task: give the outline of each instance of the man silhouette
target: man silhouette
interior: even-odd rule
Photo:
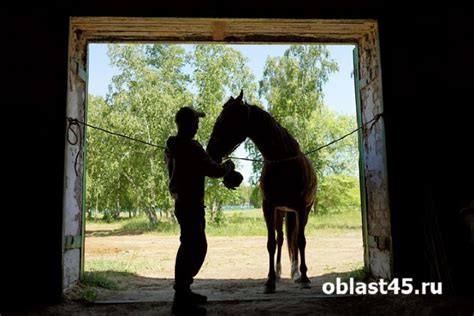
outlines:
[[[205,117],[204,113],[196,111],[191,107],[181,107],[176,114],[175,119],[178,131],[176,136],[169,137],[166,143],[165,156],[169,174],[169,190],[175,201],[175,214],[180,226],[180,246],[177,253],[175,267],[175,282],[174,287],[175,293],[172,311],[178,313],[204,314],[206,310],[198,305],[207,303],[207,297],[191,291],[190,286],[203,263],[207,250],[207,243],[205,234],[204,185],[205,176],[216,178],[223,177],[234,170],[234,164],[229,160],[224,163],[219,164],[212,160],[197,141],[193,139],[197,132],[199,125],[199,117]]]

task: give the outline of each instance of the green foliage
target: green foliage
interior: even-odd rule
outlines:
[[[112,64],[121,70],[120,74],[113,77],[107,100],[91,97],[89,101],[88,119],[91,124],[96,125],[152,143],[164,144],[170,132],[174,130],[174,114],[178,108],[190,103],[191,95],[186,90],[189,79],[181,73],[186,57],[185,50],[178,46],[162,45],[160,51],[149,45],[109,45],[109,54]],[[167,190],[167,175],[162,152],[155,148],[121,138],[112,136],[99,131],[89,129],[87,137],[88,144],[87,161],[87,209],[94,208],[113,218],[116,213],[133,209],[147,214],[152,223],[156,223],[156,213],[158,209],[168,213],[171,208],[172,202]],[[158,55],[165,61],[159,68],[153,62]]]
[[[225,225],[225,219],[224,214],[222,208],[219,208],[215,213],[211,219],[210,224],[211,226],[216,227],[221,227]]]
[[[120,74],[113,77],[106,100],[99,97],[89,96],[88,121],[92,124],[152,143],[163,145],[169,136],[175,133],[174,115],[180,107],[192,104],[207,114],[196,137],[203,145],[209,137],[213,124],[229,94],[236,94],[241,88],[245,88],[249,95],[256,95],[256,83],[244,57],[238,51],[222,45],[196,45],[192,52],[187,52],[182,46],[170,45],[130,45],[109,45],[109,54],[112,64],[120,69]],[[123,211],[146,214],[152,225],[157,225],[157,211],[170,215],[173,203],[168,191],[168,177],[162,150],[110,135],[89,128],[87,136],[87,180],[86,207],[90,215],[92,210],[97,210],[104,215],[104,220],[116,220]],[[206,202],[213,209],[212,217],[220,211],[220,207],[225,203],[235,203],[239,201],[238,196],[222,186],[219,180],[208,180]],[[183,70],[187,66],[193,66],[193,72],[190,76]],[[198,93],[191,93],[191,86]]]
[[[322,104],[322,86],[327,82],[329,74],[338,70],[337,63],[329,59],[329,52],[325,46],[317,45],[294,45],[287,49],[282,57],[268,58],[266,64],[264,71],[264,76],[260,84],[259,94],[268,100],[269,106],[269,111],[277,117],[281,119],[298,118],[297,121],[287,121],[284,126],[294,131],[295,123],[302,124],[306,124],[314,111],[316,111]],[[303,126],[299,125],[299,129]]]
[[[263,78],[260,82],[259,94],[268,102],[268,110],[297,140],[304,153],[324,145],[340,137],[356,128],[356,118],[338,114],[329,110],[323,103],[322,87],[327,82],[329,74],[338,70],[337,63],[330,59],[329,53],[326,47],[319,45],[293,45],[280,57],[268,58],[265,66]],[[348,204],[355,205],[359,203],[352,194],[354,190],[358,192],[359,181],[349,181],[349,176],[356,180],[358,175],[357,164],[358,156],[357,135],[353,134],[343,140],[321,150],[308,155],[312,161],[318,175],[318,188],[319,202],[317,207],[324,213],[344,208]],[[252,182],[257,184],[262,163],[256,162],[253,166]],[[252,158],[259,158],[260,154],[252,144],[246,144]],[[256,189],[253,195],[258,200]],[[341,192],[347,189],[351,192]]]
[[[206,113],[206,118],[202,120],[198,134],[196,138],[203,144],[207,144],[209,138],[214,124],[221,111],[223,105],[230,95],[237,95],[243,87],[250,98],[255,98],[257,87],[254,77],[250,69],[246,64],[247,60],[239,51],[223,45],[196,45],[191,58],[191,64],[193,67],[193,84],[197,90],[197,94],[194,98],[194,104],[196,108]],[[206,179],[206,203],[209,207],[211,222],[218,224],[222,218],[219,215],[223,204],[230,204],[239,203],[239,196],[223,186],[220,179]],[[239,168],[239,162],[235,161],[236,168]]]
[[[360,203],[359,180],[357,177],[337,173],[333,173],[321,179],[317,205],[317,212],[322,214],[339,213],[349,210],[360,210]]]
[[[361,210],[346,209],[339,213],[334,213],[322,214],[316,213],[316,216],[311,216],[305,229],[306,231],[311,232],[322,230],[331,230],[342,231],[350,229],[361,229]]]
[[[160,219],[154,224],[150,223],[145,217],[136,217],[131,219],[124,222],[121,227],[121,231],[125,232],[128,234],[139,234],[152,231],[155,232],[170,234],[179,234],[179,227],[176,221],[169,219]]]
[[[252,186],[252,189],[250,197],[250,203],[256,208],[260,208],[262,205],[262,195],[260,187],[258,184]]]
[[[213,222],[209,216],[206,217],[207,222],[206,233],[209,236],[266,236],[267,232],[262,210],[260,209],[250,209],[252,210],[221,211],[222,220],[218,223]],[[151,225],[146,216],[138,216],[130,219],[126,218],[122,219],[118,228],[114,229],[107,228],[108,225],[118,225],[101,222],[101,232],[93,235],[96,236],[125,235],[132,235],[146,233],[150,233],[162,235],[179,235],[180,229],[178,223],[168,218],[162,218],[158,220],[156,225]],[[310,235],[323,230],[329,232],[337,232],[355,229],[361,230],[361,214],[360,210],[348,209],[343,210],[339,213],[318,214],[309,217],[305,230],[307,235]],[[94,266],[86,267],[91,271],[99,271],[111,269],[119,271],[126,271],[130,273],[136,272],[136,268],[130,265],[135,262],[129,262],[127,266],[115,267],[115,264],[111,258],[111,261],[101,262],[93,262]]]
[[[117,283],[108,277],[107,272],[103,271],[85,271],[81,278],[80,285],[71,291],[69,294],[70,299],[83,301],[88,302],[94,302],[97,297],[97,289],[100,288],[112,290],[116,290],[119,289]]]
[[[235,193],[238,199],[238,200],[236,203],[236,204],[241,205],[250,204],[251,202],[251,197],[252,187],[243,183],[238,187],[236,188]]]
[[[341,277],[341,281],[344,282],[349,282],[350,279],[354,279],[355,282],[359,281],[363,282],[368,281],[368,279],[370,275],[364,266],[364,262],[355,262],[357,263],[353,263],[349,266],[350,270],[351,271],[342,274]]]
[[[92,288],[88,287],[86,287],[82,290],[81,294],[80,299],[86,302],[92,302],[96,299],[97,295],[96,291]]]
[[[84,272],[84,273],[81,279],[81,283],[84,285],[93,287],[97,287],[114,290],[119,288],[118,287],[118,286],[115,282],[108,278],[104,272]]]
[[[258,209],[259,210],[239,211],[224,212],[225,219],[224,224],[219,226],[210,226],[208,230],[208,235],[211,236],[266,236],[267,232],[266,225],[263,216],[262,210]]]
[[[230,95],[236,96],[243,87],[248,103],[259,105],[261,97],[267,101],[269,110],[296,138],[304,151],[318,147],[331,141],[356,127],[356,119],[331,112],[324,106],[322,88],[331,73],[337,70],[337,64],[330,58],[327,48],[320,45],[292,46],[280,57],[267,59],[262,80],[257,84],[244,56],[239,51],[224,45],[194,45],[190,50],[177,45],[154,44],[150,45],[110,44],[108,50],[112,65],[120,70],[119,75],[113,76],[106,99],[90,95],[88,106],[88,123],[152,143],[163,145],[168,137],[176,133],[174,115],[179,108],[186,105],[192,105],[207,114],[202,120],[196,139],[205,146],[221,108]],[[92,129],[87,129],[86,192],[86,209],[90,218],[96,213],[100,213],[105,221],[119,220],[121,212],[128,212],[130,216],[139,216],[136,222],[130,222],[125,230],[173,232],[173,202],[168,191],[168,176],[162,150],[111,135]],[[353,135],[310,156],[318,173],[319,185],[317,209],[324,214],[330,214],[358,206],[357,155],[357,135]],[[209,224],[216,228],[224,228],[230,219],[222,211],[222,205],[250,203],[257,207],[261,206],[261,192],[257,184],[262,164],[254,163],[250,187],[243,186],[232,192],[222,185],[221,180],[206,179],[206,201]],[[252,158],[260,157],[252,143],[246,141],[245,145]],[[141,215],[146,215],[148,222],[144,227]],[[235,161],[238,170],[240,162]]]

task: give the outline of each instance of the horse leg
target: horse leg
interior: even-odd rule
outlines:
[[[277,249],[276,270],[276,279],[280,279],[281,277],[281,256],[282,246],[284,241],[283,228],[283,218],[285,213],[280,211],[277,209],[275,209],[275,224],[277,235]]]
[[[302,288],[310,288],[310,281],[307,275],[307,268],[305,260],[305,252],[306,240],[305,236],[304,231],[308,218],[309,211],[303,209],[305,212],[298,213],[299,222],[300,224],[298,228],[298,238],[297,242],[301,260],[300,269],[301,276],[294,282],[300,283]]]
[[[296,281],[301,275],[299,270],[298,249],[296,249],[296,251],[292,254],[291,259],[292,260],[291,265],[291,278]]]
[[[269,269],[268,278],[264,286],[264,293],[267,294],[274,293],[276,286],[276,277],[274,263],[274,257],[276,248],[275,231],[275,208],[270,202],[264,201],[262,206],[267,227],[267,248],[269,255]]]
[[[298,256],[298,248],[297,244],[298,230],[298,220],[296,211],[286,212],[286,222],[287,240],[288,246],[289,256],[291,263],[291,278],[295,281],[300,275],[299,271]]]

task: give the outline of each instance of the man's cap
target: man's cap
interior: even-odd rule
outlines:
[[[189,106],[184,106],[186,107],[181,107],[176,114],[175,118],[175,122],[178,123],[184,123],[189,122],[195,119],[196,118],[205,117],[205,113],[197,111],[191,107]]]

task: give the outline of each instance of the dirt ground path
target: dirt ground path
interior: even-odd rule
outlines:
[[[173,294],[171,289],[173,276],[175,255],[179,244],[178,236],[162,236],[154,234],[98,237],[87,236],[85,252],[86,268],[102,264],[101,270],[117,271],[111,275],[119,285],[120,289],[115,291],[101,290],[98,294],[97,301],[102,302],[120,301],[141,302],[170,302]],[[261,293],[268,270],[268,257],[266,247],[266,237],[208,237],[208,253],[204,264],[193,286],[195,290],[208,295],[211,301],[227,301],[269,299]],[[282,262],[282,279],[277,285],[277,292],[271,299],[287,298],[293,295],[300,297],[321,295],[321,284],[329,280],[333,281],[339,273],[347,272],[361,267],[363,260],[363,249],[361,232],[355,229],[339,232],[322,231],[307,238],[307,259],[308,273],[314,286],[308,290],[301,289],[290,280],[290,265],[286,245],[283,249]],[[134,273],[130,274],[118,273],[120,269]]]
[[[333,281],[342,273],[361,266],[363,259],[362,242],[360,231],[349,230],[342,232],[321,231],[314,235],[308,237],[307,244],[309,275],[313,285],[311,289],[301,289],[289,280],[289,265],[286,247],[283,258],[283,280],[277,284],[277,293],[269,295],[261,294],[267,271],[266,237],[209,237],[209,250],[206,262],[194,285],[194,289],[208,296],[207,315],[388,315],[472,315],[472,300],[452,297],[390,295],[374,295],[330,296],[322,293],[321,286],[325,281]],[[96,302],[92,304],[68,300],[60,304],[45,308],[34,315],[170,315],[172,296],[172,284],[174,259],[178,245],[178,236],[136,235],[97,237],[87,236],[86,241],[86,265],[93,266],[100,271],[113,271],[106,273],[120,285],[118,290],[99,290]],[[118,272],[124,270],[134,273]]]

